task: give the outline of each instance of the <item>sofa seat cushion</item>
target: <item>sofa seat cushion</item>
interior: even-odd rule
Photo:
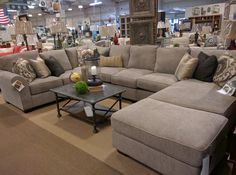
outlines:
[[[143,76],[151,73],[153,72],[148,70],[142,69],[134,69],[133,68],[129,69],[123,70],[116,74],[111,76],[111,83],[127,87],[133,88],[137,88],[137,80]]]
[[[218,86],[213,83],[209,83],[191,79],[187,80],[181,81],[177,83],[176,83],[169,87],[149,97],[151,98],[165,102],[170,103],[181,106],[204,111],[215,113],[228,117],[232,115],[232,113],[236,114],[236,98],[234,97],[223,95],[217,92],[219,88]]]
[[[169,86],[177,82],[177,77],[176,79],[175,75],[170,74],[158,73],[154,73],[146,75],[145,75],[140,78],[137,80],[137,84],[138,88],[139,88],[153,92],[156,92]]]
[[[67,84],[72,83],[70,79],[70,76],[73,71],[69,71],[71,70],[67,71],[64,73],[60,75],[61,80],[62,80],[64,85]]]
[[[195,167],[200,167],[202,163],[202,159],[208,154],[211,154],[213,148],[217,141],[218,143],[218,138],[225,136],[224,129],[228,120],[224,117],[220,115],[177,106],[149,98],[146,98],[113,114],[111,121],[113,130],[125,136],[135,140],[151,148],[159,151],[171,157]]]
[[[111,80],[111,76],[114,75],[119,72],[123,70],[125,70],[125,68],[121,68],[109,67],[101,67],[101,71],[99,75],[102,81],[107,82],[109,82],[110,84]]]
[[[34,95],[49,91],[50,89],[58,87],[63,85],[63,81],[58,77],[51,76],[49,77],[40,79],[40,78],[35,79],[34,81],[30,83],[29,87],[30,87],[31,94]]]

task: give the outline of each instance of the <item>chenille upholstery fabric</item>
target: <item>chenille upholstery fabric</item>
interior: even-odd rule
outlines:
[[[148,74],[152,73],[152,71],[143,69],[135,69],[131,68],[129,69],[123,70],[112,76],[111,77],[111,82],[114,84],[123,86],[133,88],[137,88],[137,80],[143,76]]]
[[[165,73],[170,74],[174,74],[178,65],[180,61],[188,50],[190,50],[187,48],[158,48],[156,52],[156,61],[155,65],[154,72]]]
[[[200,167],[202,164],[202,160],[206,154],[211,154],[211,147],[214,143],[216,137],[222,137],[221,132],[226,126],[228,119],[223,116],[216,114],[183,107],[163,102],[149,98],[140,101],[117,112],[112,117],[112,126],[115,131],[121,134],[146,145],[153,149],[161,152],[180,161],[184,162],[195,167]]]
[[[155,46],[131,46],[130,51],[130,57],[128,65],[128,68],[144,69],[153,71],[155,65],[156,59],[156,51],[157,47]]]
[[[123,61],[123,65],[126,69],[128,66],[128,64],[130,56],[130,46],[122,46],[112,45],[110,49],[109,57],[110,56],[121,56],[121,57]]]
[[[153,92],[157,92],[177,82],[178,81],[175,75],[171,74],[157,73],[153,73],[151,74],[145,75],[140,78],[138,78],[137,83],[138,88],[139,88]]]

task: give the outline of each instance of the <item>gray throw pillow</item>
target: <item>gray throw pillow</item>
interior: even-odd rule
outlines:
[[[38,78],[45,78],[51,75],[51,73],[49,69],[46,65],[44,61],[44,60],[39,57],[35,60],[30,59],[27,61],[29,61],[31,65],[34,69],[36,73]]]
[[[29,61],[22,58],[19,58],[16,62],[13,68],[13,72],[23,77],[29,82],[31,82],[36,78],[36,74],[34,70]]]
[[[192,78],[194,72],[198,64],[198,59],[193,57],[188,53],[186,53],[181,60],[176,70],[175,75],[176,76],[178,80],[182,80]]]
[[[58,77],[62,74],[66,72],[65,71],[62,66],[53,56],[49,56],[51,57],[45,59],[45,63],[50,70],[51,71],[51,75],[54,76]]]
[[[213,78],[213,81],[218,85],[222,87],[226,84],[228,80],[229,80],[233,77],[236,76],[236,59],[230,56],[224,55],[220,57],[218,61],[218,65],[217,70]]]

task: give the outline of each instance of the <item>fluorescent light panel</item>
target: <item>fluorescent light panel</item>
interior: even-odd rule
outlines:
[[[100,1],[98,2],[94,2],[89,4],[89,6],[94,6],[101,5],[103,3]]]

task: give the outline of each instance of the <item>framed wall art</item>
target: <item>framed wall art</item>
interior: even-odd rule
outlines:
[[[130,15],[132,18],[139,17],[154,17],[156,12],[156,0],[129,0],[130,14]]]
[[[153,20],[144,20],[142,21],[135,21],[130,23],[130,32],[131,44],[133,45],[154,44],[155,39],[153,38],[155,37],[153,33]]]

